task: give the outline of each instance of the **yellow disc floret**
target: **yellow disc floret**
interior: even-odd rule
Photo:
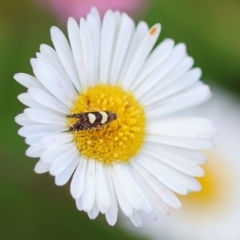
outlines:
[[[117,114],[117,119],[113,121],[96,128],[72,132],[75,141],[81,155],[87,158],[96,160],[108,164],[110,164],[116,161],[127,162],[137,153],[142,146],[145,134],[145,120],[144,107],[139,104],[131,92],[124,91],[120,86],[102,85],[96,85],[98,86],[90,87],[85,91],[79,94],[71,110],[71,114],[101,111],[108,111]],[[77,120],[72,118],[68,120],[69,126],[73,125]]]

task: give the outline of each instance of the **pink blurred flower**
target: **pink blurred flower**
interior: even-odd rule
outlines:
[[[143,8],[143,7],[145,0],[45,0],[50,6],[50,7],[57,15],[60,19],[60,20],[64,21],[70,16],[71,16],[78,20],[81,17],[86,17],[87,14],[93,6],[97,8],[101,15],[103,15],[108,9],[115,10],[123,11],[127,13],[132,13],[137,11]]]

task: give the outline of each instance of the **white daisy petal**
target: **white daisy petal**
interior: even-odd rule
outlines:
[[[42,109],[41,107],[42,107],[40,104],[36,103],[28,93],[21,93],[23,94],[19,94],[17,97],[19,101],[28,107],[32,108],[41,109]],[[45,109],[43,107],[43,109],[43,110],[47,110]]]
[[[79,211],[82,211],[83,209],[82,204],[82,200],[80,196],[78,199],[76,199],[75,203],[76,201],[76,206]]]
[[[141,85],[134,89],[136,95],[140,98],[149,91],[159,84],[164,76],[165,76],[183,59],[186,54],[186,48],[185,44],[177,44],[165,61],[161,64],[144,80]]]
[[[85,67],[85,63],[83,55],[82,45],[81,42],[80,31],[79,27],[77,23],[73,18],[69,18],[68,23],[68,31],[69,39],[71,46],[72,51],[75,63],[77,67],[77,71],[80,79],[80,83],[83,88],[85,88],[87,85],[87,80],[88,82],[87,75],[87,71]]]
[[[109,192],[108,187],[106,181],[105,175],[104,173],[102,164],[98,162],[96,162],[96,202],[99,210],[103,213],[109,208],[111,201]]]
[[[80,24],[80,35],[82,47],[83,57],[85,66],[84,67],[86,70],[88,81],[89,86],[93,85],[94,83],[94,62],[92,42],[93,41],[89,27],[86,21],[82,18],[81,17]]]
[[[184,195],[188,193],[188,191],[199,191],[201,188],[200,184],[194,178],[180,172],[155,159],[155,158],[148,156],[144,154],[140,159],[139,157],[139,163],[146,167],[147,170],[150,172],[166,186],[172,190],[180,194]],[[146,166],[146,162],[150,163]],[[173,177],[171,178],[170,176],[174,176],[174,179]]]
[[[194,85],[199,79],[201,75],[201,70],[198,68],[194,68],[186,74],[177,80],[178,82],[179,83],[175,83],[175,87],[172,87],[171,90],[169,85],[165,88],[164,89],[164,93],[159,100],[161,100],[186,89]]]
[[[29,119],[35,122],[35,124],[38,123],[54,124],[59,125],[66,125],[66,119],[65,119],[62,117],[49,113],[45,111],[40,110],[32,108],[26,108],[24,111],[24,112]]]
[[[144,180],[142,180],[142,183],[145,184],[147,183],[152,185],[151,186],[152,190],[160,197],[163,202],[170,206],[174,208],[179,209],[181,208],[181,203],[172,191],[160,182],[159,182],[157,178],[154,177],[151,173],[146,170],[146,168],[141,165],[136,161],[132,163],[134,167]],[[168,214],[168,208],[165,209],[165,214]]]
[[[42,84],[47,89],[61,102],[65,105],[67,106],[71,106],[71,96],[68,96],[68,93],[64,90],[66,90],[64,84],[58,79],[54,76],[54,75],[42,61],[38,59],[31,59],[31,63],[33,68],[33,71],[36,76],[38,79]]]
[[[42,54],[37,54],[37,57],[47,64],[47,65],[58,79],[62,82],[65,87],[65,88],[69,95],[73,97],[76,92],[70,78],[69,77],[62,64],[60,61],[56,52],[53,48],[45,44],[41,44],[40,47],[40,53]]]
[[[148,126],[147,131],[149,134],[165,136],[177,137],[204,138],[210,138],[215,135],[216,135],[217,131],[216,130],[213,126],[213,123],[209,120],[204,118],[196,117],[183,117],[181,118],[177,118],[150,122]]]
[[[17,123],[22,126],[29,126],[35,124],[35,122],[31,120],[27,117],[25,113],[22,113],[20,114],[15,117],[16,124]]]
[[[174,155],[167,151],[162,150],[161,148],[162,147],[157,144],[156,144],[150,143],[152,144],[146,144],[146,145],[143,151],[148,155],[153,157],[174,168],[188,175],[199,177],[204,175],[204,173],[202,169],[198,165],[187,160],[178,155]]]
[[[125,172],[128,176],[129,177],[133,179],[132,183],[134,184],[134,188],[137,190],[139,195],[140,195],[141,199],[141,207],[144,212],[150,217],[153,219],[156,219],[156,215],[153,213],[153,209],[151,205],[149,198],[148,200],[145,193],[143,193],[142,188],[141,190],[140,185],[137,184],[135,179],[132,176],[132,172],[131,170],[132,166],[130,165],[124,165],[122,166]]]
[[[14,75],[14,79],[22,85],[27,88],[34,87],[36,87],[40,89],[44,89],[44,88],[38,80],[38,79],[30,75],[23,73],[19,73]]]
[[[41,155],[41,159],[44,163],[48,163],[48,164],[53,162],[63,154],[66,152],[70,151],[75,146],[70,143],[66,144],[50,148],[46,150],[45,147],[43,153]],[[43,148],[42,144],[41,145]]]
[[[34,170],[37,174],[41,174],[49,171],[50,169],[50,164],[47,164],[43,163],[40,159],[35,166]]]
[[[204,150],[211,149],[215,147],[212,140],[210,139],[206,139],[200,138],[202,139],[194,138],[184,138],[172,137],[156,135],[150,135],[150,134],[146,137],[146,141],[149,142],[153,142],[162,144],[167,145],[185,148],[189,149],[200,150]]]
[[[111,202],[110,200],[110,205],[108,209],[105,214],[106,219],[109,225],[114,226],[117,220],[118,209],[118,205],[116,196],[115,192],[111,175],[109,168],[105,168],[104,170],[109,191]]]
[[[161,188],[161,182],[160,185],[158,180],[157,180],[139,164],[135,161],[133,161],[132,164],[133,167],[132,172],[134,176],[137,180],[139,184],[144,190],[147,194],[151,200],[156,209],[161,212],[165,214],[169,214],[169,210],[167,206],[164,202],[164,197],[168,198],[169,192],[170,191],[169,189],[165,187],[164,192]],[[167,204],[171,206],[171,201],[168,199]]]
[[[142,226],[142,218],[140,214],[137,210],[134,209],[133,212],[132,217],[131,215],[130,219],[134,225],[138,228]]]
[[[71,148],[67,151],[62,154],[54,160],[52,164],[51,163],[50,171],[49,171],[51,175],[55,176],[62,172],[67,166],[76,155],[77,157],[78,152],[75,146],[71,146]]]
[[[194,84],[199,79],[201,75],[201,71],[199,68],[195,68],[191,70],[190,69],[190,74],[188,74],[189,69],[193,66],[194,61],[191,57],[187,56],[185,56],[180,63],[165,76],[159,84],[155,86],[155,87],[152,91],[152,93],[156,93],[160,91],[164,94],[164,96],[160,99],[164,99],[164,97],[172,95],[185,88],[188,88],[185,86],[190,86]],[[182,89],[178,88],[174,88],[173,85],[179,85],[179,82],[183,83],[183,87]],[[149,98],[149,94],[148,93],[142,98],[147,100]],[[172,88],[173,87],[175,91],[171,91],[167,91]],[[165,90],[167,92],[165,95]]]
[[[171,52],[174,46],[174,41],[171,39],[165,39],[162,43],[157,46],[150,55],[144,64],[144,65],[142,69],[134,81],[130,86],[131,91],[132,90],[142,82],[152,71],[166,59]]]
[[[61,82],[61,87],[64,91],[67,96],[71,99],[74,99],[74,97],[76,93],[74,88],[72,84],[71,85],[71,81],[69,85],[69,79],[60,62],[59,62],[55,52],[52,48],[47,48],[46,45],[42,45],[40,48],[41,52],[36,54],[38,60],[40,60],[48,69],[51,73],[51,76],[54,76],[56,80],[54,81],[59,82]]]
[[[101,20],[100,15],[98,11],[95,7],[92,7],[90,11],[91,16],[94,18],[97,23],[99,28],[101,27]]]
[[[177,79],[185,74],[190,69],[191,69],[194,63],[194,59],[191,57],[187,55],[182,59],[182,61],[178,63],[176,67],[169,72],[166,76],[161,82],[161,88],[162,88],[171,84],[175,81],[177,81]],[[198,68],[194,68],[197,69],[198,69],[199,73],[199,79],[201,75],[201,70]]]
[[[40,141],[44,136],[48,135],[48,133],[44,133],[40,132],[42,133],[35,133],[30,135],[26,137],[25,141],[28,145],[32,145],[40,142]]]
[[[84,211],[90,211],[94,205],[96,192],[95,193],[96,177],[96,172],[95,167],[96,169],[96,164],[94,160],[88,160],[88,163],[86,171],[84,189],[82,195],[82,206]]]
[[[111,172],[112,179],[114,186],[115,191],[118,201],[119,204],[122,210],[126,216],[130,217],[132,214],[133,213],[133,209],[126,196],[120,184],[119,180],[116,176],[114,171],[113,168],[109,168],[110,174]],[[126,185],[125,187],[127,187]]]
[[[73,137],[72,134],[68,133],[61,133],[59,134],[49,135],[45,137],[42,138],[41,141],[42,146],[46,149],[51,148],[57,147],[62,145],[73,141]]]
[[[99,210],[96,203],[92,206],[94,207],[89,211],[87,213],[90,219],[92,220],[96,219],[99,214]]]
[[[92,52],[93,70],[93,77],[92,82],[93,84],[97,84],[98,83],[99,73],[99,64],[100,46],[100,33],[101,31],[100,26],[95,18],[90,13],[87,17],[87,24],[89,29],[91,44]]]
[[[85,177],[87,166],[87,160],[78,156],[78,159],[79,163],[77,168],[76,171],[75,171],[71,182],[70,189],[71,194],[74,199],[77,199],[81,197],[84,187],[85,181]]]
[[[112,70],[113,66],[115,68],[117,67],[112,64],[116,65],[116,61],[114,64],[114,59],[115,53],[117,50],[118,46],[119,38],[121,38],[120,31],[120,29],[123,17],[123,14],[118,11],[115,11],[114,14],[115,22],[115,26],[113,42],[112,49],[111,60],[109,68],[109,77],[108,79],[110,84],[114,84],[112,76],[113,76],[113,72]],[[126,35],[125,37],[127,38]]]
[[[112,66],[109,79],[112,84],[116,83],[119,78],[120,71],[123,64],[125,55],[126,55],[127,49],[129,45],[134,29],[134,23],[132,19],[127,15],[123,13],[122,16],[121,20],[120,27],[117,39],[116,47],[112,57]]]
[[[66,114],[68,111],[68,110],[65,105],[64,105],[56,99],[45,92],[37,88],[29,88],[28,91],[29,94],[33,100],[40,104],[44,106],[52,109],[59,112]]]
[[[28,148],[26,151],[26,155],[29,157],[37,158],[40,157],[43,151],[43,148],[41,144],[40,143],[36,143],[34,144],[29,147]]]
[[[152,142],[149,144],[153,145],[160,150],[171,155],[175,157],[180,157],[190,162],[192,162],[196,164],[201,164],[206,163],[206,157],[201,153],[193,150],[176,147],[169,146]],[[148,142],[145,144],[148,145]]]
[[[51,109],[40,104],[33,99],[32,98],[30,95],[31,94],[25,93],[21,93],[23,94],[18,95],[18,97],[17,97],[19,101],[23,103],[25,105],[31,108],[39,109],[39,110],[47,112],[53,114],[61,116],[63,116],[63,114],[55,111]]]
[[[110,10],[108,10],[105,15],[103,20],[102,27],[101,36],[100,55],[100,75],[99,77],[102,83],[107,83],[109,74],[109,69],[112,53],[113,44],[115,29],[115,22],[116,24],[114,13]]]
[[[68,164],[63,171],[56,175],[55,179],[55,183],[57,186],[61,186],[66,184],[72,175],[77,166],[79,162],[78,160],[78,156],[75,156]]]
[[[165,100],[162,102],[156,102],[147,106],[146,107],[147,114],[149,118],[154,119],[159,118],[168,114],[175,112],[198,105],[204,102],[210,98],[211,97],[211,93],[209,87],[205,85],[204,85],[186,91],[174,97],[170,97],[170,98]]]
[[[141,21],[137,26],[132,38],[131,43],[128,50],[124,64],[122,68],[121,73],[119,78],[120,80],[123,79],[134,56],[136,52],[140,46],[142,42],[148,31],[148,27],[146,23]],[[128,83],[124,83],[126,87],[130,85],[131,84],[129,81]]]
[[[18,132],[29,146],[26,152],[27,157],[40,158],[33,170],[37,173],[48,172],[55,177],[55,185],[62,186],[70,180],[70,191],[78,210],[86,212],[90,219],[95,219],[101,211],[109,225],[114,226],[117,220],[119,207],[137,228],[142,225],[142,211],[152,220],[156,220],[159,212],[169,215],[169,206],[178,209],[182,207],[174,192],[184,195],[193,191],[199,191],[202,187],[194,177],[204,176],[204,172],[199,165],[206,162],[206,158],[196,151],[214,148],[212,138],[217,132],[210,120],[199,117],[162,118],[167,115],[199,104],[207,100],[211,95],[209,88],[200,81],[201,72],[199,68],[192,68],[194,61],[187,53],[185,44],[181,43],[174,46],[174,41],[170,39],[165,40],[153,49],[161,30],[161,24],[155,24],[150,30],[145,22],[141,22],[135,27],[135,23],[127,14],[109,10],[105,14],[102,21],[96,8],[92,8],[86,19],[81,18],[79,25],[73,18],[69,18],[67,28],[69,42],[62,31],[55,27],[51,27],[51,36],[54,47],[42,44],[36,59],[31,59],[34,77],[23,73],[15,74],[14,79],[27,88],[27,93],[20,94],[17,99],[28,107],[14,119],[22,126]]]
[[[131,82],[137,74],[143,65],[144,62],[149,54],[157,39],[160,33],[161,27],[161,25],[159,24],[155,24],[148,32],[147,34],[141,43],[138,49],[132,59],[129,66],[127,71],[122,80],[121,80],[123,85],[124,84],[130,81]]]
[[[140,209],[141,205],[141,199],[138,192],[135,188],[132,182],[132,179],[124,172],[123,168],[119,163],[118,165],[117,163],[113,165],[113,169],[115,173],[115,178],[118,178],[119,182],[124,193],[130,204],[136,209]]]
[[[76,89],[80,89],[81,85],[80,86],[80,81],[78,77],[76,68],[72,52],[66,38],[62,32],[61,30],[56,27],[52,27],[51,30],[51,38],[59,58],[61,62],[69,76]]]
[[[113,43],[113,46],[112,51],[113,49],[112,55],[113,57],[114,51],[116,49],[117,43],[119,36],[120,28],[122,20],[123,14],[119,12],[121,11],[114,11],[115,23],[115,31]]]
[[[166,98],[186,89],[194,85],[199,79],[201,75],[201,70],[198,68],[194,68],[179,78],[177,74],[174,75],[174,77],[168,76],[166,76],[164,80],[163,78],[162,84],[157,85],[155,89],[153,90],[152,94],[154,94],[154,97],[150,97],[149,95],[145,95],[142,99],[143,102],[145,99],[146,104],[149,105],[154,102],[161,101]],[[156,94],[160,91],[163,93],[160,96]],[[174,84],[174,87],[172,87],[172,84]],[[188,59],[185,60],[188,61]],[[181,70],[184,71],[184,69]],[[189,62],[191,61],[190,59]]]
[[[58,125],[39,124],[38,124],[36,125],[24,126],[18,130],[18,134],[21,136],[26,137],[29,135],[36,133],[42,133],[40,132],[47,133],[58,133],[66,130],[66,128],[64,126]]]

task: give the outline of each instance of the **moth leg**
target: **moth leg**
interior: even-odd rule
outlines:
[[[108,127],[107,124],[102,124],[104,125],[99,125],[95,127],[95,131],[96,130],[106,129]]]

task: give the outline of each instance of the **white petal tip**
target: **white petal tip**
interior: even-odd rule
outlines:
[[[60,183],[55,180],[55,185],[57,186],[61,186],[66,185],[64,183]]]
[[[36,66],[37,62],[37,59],[35,58],[31,58],[30,61],[30,63],[32,67]]]
[[[71,22],[76,22],[74,18],[73,17],[69,17],[68,19],[68,23]]]
[[[193,69],[196,71],[197,71],[197,75],[199,75],[199,79],[202,75],[202,71],[201,68],[198,67]],[[192,61],[194,61],[193,58],[192,59],[191,57]]]
[[[21,125],[21,124],[18,117],[15,117],[14,120],[17,124]],[[21,136],[19,133],[18,134]]]
[[[115,224],[114,222],[114,224],[110,223],[109,224],[108,222],[109,226],[113,227]]]
[[[109,9],[109,10],[106,11],[105,15],[109,14],[107,15],[111,14],[115,14],[114,13],[113,11]]]
[[[98,14],[98,12],[97,8],[93,6],[92,8],[91,6],[90,12],[92,13],[93,12],[97,12]]]
[[[38,161],[34,168],[34,172],[37,174],[41,174],[45,173],[49,171],[49,165],[44,164],[40,161]]]
[[[52,26],[50,29],[50,31],[51,33],[58,30],[59,29],[55,26]]]
[[[113,227],[116,223],[117,219],[116,220],[112,220],[106,219],[107,223],[111,226]]]
[[[14,80],[18,81],[18,79],[17,79],[20,75],[20,73],[17,73],[13,75]]]
[[[148,213],[147,216],[154,221],[158,220],[157,219],[157,216],[153,213]]]
[[[26,149],[25,155],[32,158],[38,158],[39,157],[37,153],[36,155],[34,151],[32,151],[31,145],[27,150]]]
[[[77,202],[77,199],[81,197],[81,194],[78,194],[74,191],[76,190],[73,190],[70,186],[70,193],[73,199],[75,199]],[[82,210],[82,209],[81,208],[81,210]]]

